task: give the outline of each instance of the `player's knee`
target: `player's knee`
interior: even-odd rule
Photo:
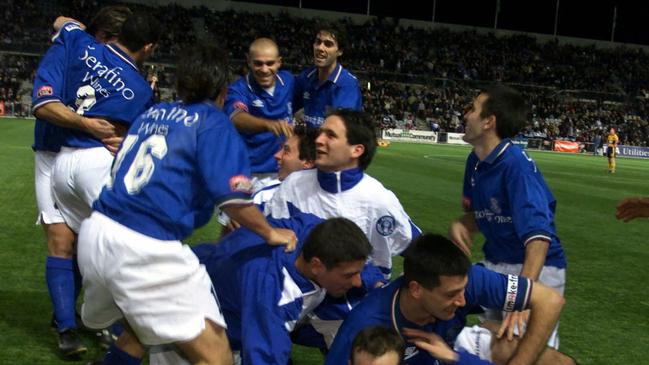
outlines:
[[[513,355],[519,343],[519,339],[516,335],[513,340],[509,340],[504,336],[498,340],[493,334],[492,339],[491,347],[492,353],[492,362],[498,365],[503,365],[507,364],[509,360]]]
[[[206,324],[205,328],[198,337],[190,341],[183,343],[178,343],[177,345],[185,355],[193,364],[217,365],[233,365],[234,362],[233,357],[225,331],[222,327],[206,319]]]
[[[48,253],[52,256],[66,258],[71,258],[75,253],[75,242],[76,238],[74,232],[65,224],[59,223],[57,224],[46,225],[45,229],[47,237]]]

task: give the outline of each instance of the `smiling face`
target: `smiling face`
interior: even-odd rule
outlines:
[[[274,86],[277,73],[282,64],[282,59],[279,55],[278,49],[274,42],[269,40],[261,39],[256,41],[251,45],[248,57],[248,65],[255,80],[263,88],[269,88]]]
[[[466,305],[464,294],[468,280],[468,276],[450,276],[440,275],[440,284],[431,290],[420,287],[421,292],[418,299],[421,304],[421,308],[428,315],[441,320],[449,320],[453,318],[457,309]]]
[[[285,141],[282,147],[274,156],[279,166],[278,174],[278,178],[281,182],[290,174],[295,171],[311,168],[313,167],[313,161],[300,160],[300,153],[299,149],[300,139],[299,135],[293,135]]]
[[[342,53],[338,46],[338,43],[334,37],[328,32],[321,31],[316,36],[313,46],[314,63],[317,68],[332,69],[337,65],[337,59]]]

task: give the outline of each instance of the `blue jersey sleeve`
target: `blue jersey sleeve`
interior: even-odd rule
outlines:
[[[473,265],[470,270],[468,283],[465,291],[466,307],[471,307],[477,304],[487,308],[508,311],[518,311],[528,309],[532,288],[532,281],[525,277],[512,275],[506,275],[494,272],[479,265]]]
[[[507,186],[506,190],[508,199],[511,207],[512,218],[516,233],[521,243],[526,243],[531,239],[536,238],[543,239],[550,242],[552,238],[554,213],[552,212],[546,199],[547,194],[546,187],[539,175],[540,174],[533,160],[525,155],[526,161],[521,162],[522,165],[514,166],[507,171],[507,175],[505,179]]]
[[[249,113],[249,108],[251,100],[249,95],[244,88],[246,87],[246,83],[242,82],[243,79],[239,79],[228,87],[226,98],[224,104],[224,111],[230,118],[234,115],[239,112],[244,112]]]
[[[57,101],[62,102],[62,96],[64,80],[65,56],[66,55],[64,46],[60,44],[55,44],[50,47],[40,63],[35,76],[34,85],[32,93],[32,104],[34,110],[43,105],[50,102]]]
[[[242,291],[242,297],[241,320],[241,349],[242,365],[266,364],[271,365],[285,365],[289,361],[292,345],[285,323],[279,312],[278,301],[278,284],[276,276],[264,274],[265,270],[260,272],[258,267],[253,271],[244,276],[244,287],[255,290]]]
[[[217,206],[238,201],[245,202],[250,202],[252,186],[249,178],[250,174],[249,159],[244,145],[240,137],[229,120],[206,120],[205,125],[211,124],[199,133],[197,137],[197,156],[199,167],[208,190]],[[224,114],[217,115],[213,114],[210,118],[222,118],[227,119]]]
[[[333,108],[343,108],[361,111],[362,109],[362,97],[358,83],[355,78],[351,76],[347,76],[351,79],[343,83],[337,89],[333,96],[332,105]]]

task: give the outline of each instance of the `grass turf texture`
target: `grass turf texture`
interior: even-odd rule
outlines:
[[[575,357],[580,364],[646,364],[645,350],[649,339],[649,295],[644,286],[649,280],[649,221],[641,220],[625,224],[615,220],[614,213],[616,203],[624,197],[634,195],[649,195],[649,161],[636,159],[618,159],[618,173],[607,174],[607,163],[605,157],[531,152],[558,201],[556,223],[569,263],[566,295],[567,303],[561,319],[561,350]],[[102,351],[94,345],[90,335],[84,336],[90,352],[81,360],[74,362],[61,360],[57,355],[55,335],[49,326],[51,311],[44,278],[44,263],[46,248],[42,231],[34,223],[36,213],[33,183],[33,153],[29,147],[33,137],[33,120],[0,119],[0,310],[0,364],[60,364],[83,363],[101,356]],[[396,193],[416,224],[427,232],[445,233],[450,221],[459,215],[462,175],[468,148],[459,146],[402,144],[393,143],[389,148],[380,148],[369,172]],[[316,351],[296,346],[294,353],[294,364],[322,364],[322,356]],[[193,235],[188,242],[194,243],[212,240],[217,236],[218,225],[213,221]],[[473,261],[480,260],[481,239],[476,240]],[[401,270],[401,261],[397,260],[395,273]]]

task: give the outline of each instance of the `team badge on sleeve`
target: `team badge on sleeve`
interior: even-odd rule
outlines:
[[[233,104],[234,109],[246,112],[248,112],[248,108],[246,104],[240,101],[238,101]]]
[[[53,95],[53,88],[50,86],[48,86],[44,85],[39,88],[37,92],[37,97],[41,98],[39,97],[49,96]]]
[[[388,215],[384,216],[383,216],[377,220],[376,227],[377,232],[382,235],[387,236],[393,233],[395,229],[396,223],[394,217]]]
[[[234,192],[238,192],[242,193],[251,194],[253,186],[252,181],[247,177],[243,175],[238,175],[230,178],[229,182],[231,190]]]

